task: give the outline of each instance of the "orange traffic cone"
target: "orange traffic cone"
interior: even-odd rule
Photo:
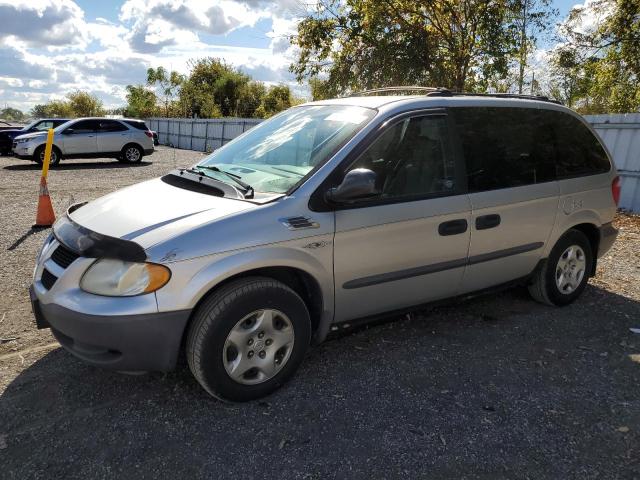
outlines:
[[[46,179],[43,175],[41,178],[36,220],[34,227],[51,227],[55,221],[55,214],[52,205],[47,185]]]

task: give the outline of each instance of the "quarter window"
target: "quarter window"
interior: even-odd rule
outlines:
[[[609,171],[611,167],[610,162],[604,149],[598,140],[588,128],[576,118],[561,112],[553,112],[555,117],[555,123],[558,141],[557,146],[557,172],[559,178],[563,178],[604,173]]]
[[[454,177],[454,161],[449,141],[446,117],[438,115],[407,118],[388,128],[366,149],[350,167],[349,170],[360,168],[370,169],[376,173],[376,185],[382,198],[410,197],[433,194],[445,194],[453,192],[455,186]]]

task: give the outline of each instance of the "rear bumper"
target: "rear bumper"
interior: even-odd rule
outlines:
[[[150,155],[154,153],[155,149],[153,148],[149,149],[145,149],[144,151],[144,155]]]
[[[612,246],[616,239],[618,234],[618,229],[614,228],[611,222],[601,225],[599,230],[600,238],[598,246],[598,250],[597,255],[599,257],[603,256]]]
[[[55,304],[44,304],[39,301],[32,285],[30,292],[32,306],[38,328],[51,328],[52,334],[65,349],[83,361],[99,367],[122,371],[168,371],[174,369],[181,344],[182,335],[190,314],[189,310],[146,314],[108,316],[104,315],[93,315],[77,312]]]

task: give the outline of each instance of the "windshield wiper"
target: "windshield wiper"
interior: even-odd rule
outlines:
[[[247,198],[253,198],[255,193],[253,187],[246,183],[240,180],[240,176],[222,170],[216,166],[210,165],[198,165],[186,170],[196,173],[203,173],[196,169],[203,169],[217,172],[221,173],[231,179],[245,191],[242,192],[246,199]]]

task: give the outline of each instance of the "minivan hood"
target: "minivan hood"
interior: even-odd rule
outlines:
[[[92,201],[70,213],[71,220],[88,229],[104,235],[135,241],[145,249],[196,226],[202,225],[257,206],[249,202],[195,192],[167,184],[160,177],[112,193]]]

